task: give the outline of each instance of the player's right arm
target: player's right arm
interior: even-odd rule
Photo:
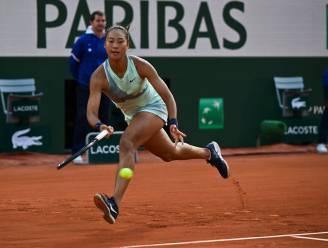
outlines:
[[[87,117],[89,124],[93,127],[97,129],[98,128],[96,124],[101,122],[99,121],[98,114],[101,99],[101,95],[104,90],[109,90],[108,87],[107,81],[103,67],[104,66],[99,66],[96,70],[92,75],[90,81],[90,91],[88,103],[87,108]],[[108,134],[112,134],[114,130],[113,127],[103,124],[99,127],[99,131],[101,131],[105,129],[110,133]]]

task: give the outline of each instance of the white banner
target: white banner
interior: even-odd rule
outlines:
[[[86,29],[82,15],[95,10],[105,11],[108,21],[112,17],[114,23],[131,20],[130,34],[136,48],[131,48],[131,53],[142,56],[159,57],[169,56],[212,57],[264,57],[269,56],[304,57],[327,57],[327,0],[214,0],[144,1],[134,0],[126,1],[92,0],[0,0],[0,57],[13,56],[17,57],[28,56],[69,56],[71,44],[76,37],[76,33]]]

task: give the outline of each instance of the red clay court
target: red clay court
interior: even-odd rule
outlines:
[[[95,166],[78,166],[71,164],[60,171],[56,171],[56,164],[64,159],[65,155],[19,154],[12,155],[0,154],[0,247],[6,248],[17,247],[21,248],[52,247],[68,248],[75,247],[135,247],[299,247],[328,247],[328,156],[315,154],[312,147],[300,147],[289,152],[286,146],[280,146],[278,151],[267,153],[260,149],[227,149],[223,150],[231,169],[231,177],[227,180],[222,179],[216,171],[201,160],[184,161],[165,163],[147,152],[141,152],[134,176],[121,207],[117,224],[111,225],[104,221],[101,213],[93,204],[93,196],[97,191],[111,194],[116,166],[99,165]]]

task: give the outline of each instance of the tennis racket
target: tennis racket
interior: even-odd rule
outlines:
[[[58,170],[62,168],[72,161],[77,157],[84,153],[86,151],[94,145],[99,141],[103,139],[108,133],[108,131],[106,130],[104,130],[98,134],[94,139],[82,148],[77,152],[69,157],[65,160],[57,165],[57,168]]]

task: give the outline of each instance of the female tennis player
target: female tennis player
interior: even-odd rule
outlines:
[[[121,137],[119,161],[116,176],[114,191],[111,197],[103,193],[95,194],[94,199],[96,206],[103,211],[105,220],[111,224],[115,223],[119,213],[119,208],[124,194],[130,181],[118,176],[119,170],[126,167],[134,170],[135,158],[135,153],[139,146],[143,146],[152,153],[167,162],[174,160],[203,159],[216,168],[224,179],[229,177],[229,168],[227,163],[222,157],[219,145],[214,141],[201,148],[184,143],[185,135],[178,127],[176,102],[172,94],[153,66],[145,60],[137,56],[127,55],[129,44],[129,34],[127,29],[121,26],[112,26],[107,30],[106,35],[105,47],[109,58],[92,74],[90,85],[90,93],[87,110],[87,116],[89,123],[100,131],[107,129],[110,136],[114,131],[113,127],[105,125],[99,121],[98,112],[102,92],[110,98],[123,113],[128,125]],[[166,123],[169,127],[169,131],[174,141],[173,142],[163,128]]]

